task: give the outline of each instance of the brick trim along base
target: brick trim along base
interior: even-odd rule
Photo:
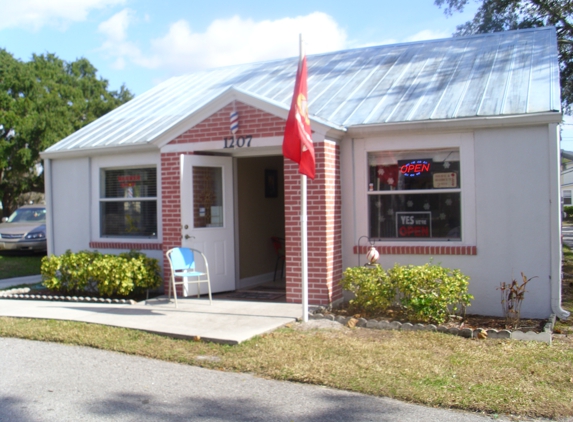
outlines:
[[[140,243],[118,242],[93,242],[93,241],[89,243],[89,247],[95,249],[108,249],[145,250],[162,250],[162,243]]]
[[[376,248],[381,255],[477,255],[477,246],[377,246]],[[366,254],[370,247],[362,245],[363,246],[353,246],[353,254]]]

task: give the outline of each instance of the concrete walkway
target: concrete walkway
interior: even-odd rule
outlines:
[[[10,287],[15,286],[26,284],[32,284],[30,285],[36,284],[42,281],[41,275],[33,275],[31,276],[19,277],[15,278],[5,279],[0,279],[0,289],[5,289]]]
[[[134,329],[181,338],[192,338],[199,337],[204,340],[230,344],[237,344],[256,336],[273,330],[301,317],[303,305],[286,303],[251,302],[227,300],[214,300],[211,306],[206,299],[179,299],[178,309],[164,297],[160,297],[132,305],[79,302],[67,302],[0,298],[0,316],[78,321]]]

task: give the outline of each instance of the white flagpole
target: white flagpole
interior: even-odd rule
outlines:
[[[303,322],[308,322],[308,260],[307,241],[308,243],[307,234],[307,176],[301,173],[301,242],[302,268],[302,294],[303,316]],[[299,68],[301,64],[303,56],[303,41],[302,34],[299,34]]]

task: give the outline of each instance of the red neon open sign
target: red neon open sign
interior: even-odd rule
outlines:
[[[411,162],[406,164],[405,164],[400,167],[400,172],[405,176],[409,177],[418,176],[423,173],[430,173],[430,163],[425,160],[415,160]]]

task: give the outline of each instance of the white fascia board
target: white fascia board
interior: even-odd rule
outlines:
[[[126,153],[133,154],[131,153],[148,152],[159,152],[159,148],[152,144],[147,143],[145,144],[138,144],[115,146],[98,147],[67,150],[60,150],[52,152],[42,151],[39,156],[43,159],[64,159],[69,158],[92,157],[110,155],[116,155]]]
[[[458,131],[478,129],[500,127],[532,126],[543,124],[558,124],[562,122],[562,113],[558,112],[543,113],[523,115],[478,117],[421,121],[409,122],[384,123],[369,125],[362,125],[350,126],[348,129],[348,135],[353,138],[363,137],[383,132],[418,131]]]
[[[273,101],[247,93],[236,88],[231,87],[187,117],[151,141],[157,148],[162,148],[178,136],[184,133],[211,116],[227,105],[234,101],[238,101],[278,117],[282,119],[286,120],[288,116],[289,110],[282,105]],[[313,131],[324,134],[328,133],[331,136],[338,134],[340,138],[345,130],[341,127],[323,121],[310,116],[312,129]]]

